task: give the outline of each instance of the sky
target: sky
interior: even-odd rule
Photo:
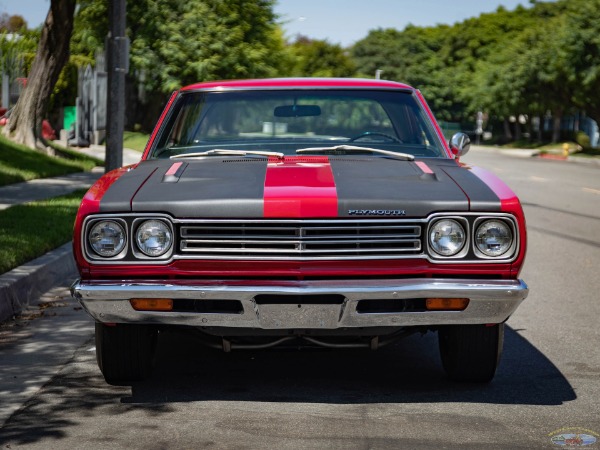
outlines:
[[[529,0],[350,0],[277,0],[275,12],[280,18],[287,37],[293,40],[299,33],[314,39],[324,39],[333,44],[339,44],[346,47],[367,36],[369,30],[380,28],[395,28],[402,31],[408,24],[420,26],[434,26],[438,24],[453,24],[486,12],[494,12],[500,5],[510,10],[514,9],[518,4],[529,5]],[[31,29],[43,23],[49,8],[50,0],[0,0],[0,13],[6,12],[10,15],[18,14],[24,17]]]

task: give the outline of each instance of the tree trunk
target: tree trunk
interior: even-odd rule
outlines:
[[[506,117],[503,122],[504,128],[504,134],[507,141],[512,141],[513,136],[512,134],[509,120]]]
[[[553,112],[553,124],[552,139],[552,143],[556,143],[560,140],[561,132],[561,124],[563,113],[561,110],[557,110]]]
[[[11,113],[8,124],[4,130],[4,134],[9,136],[14,133],[13,140],[31,148],[46,149],[41,133],[42,124],[47,108],[50,96],[62,69],[68,60],[70,40],[73,28],[74,12],[76,0],[52,0],[42,31],[39,45],[27,80],[27,84]]]

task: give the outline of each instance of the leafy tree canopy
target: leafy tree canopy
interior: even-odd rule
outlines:
[[[600,120],[600,25],[596,19],[600,16],[600,0],[562,0],[546,2],[532,0],[529,7],[518,6],[513,12],[501,7],[494,12],[468,19],[452,26],[420,27],[409,26],[402,30],[374,30],[351,49],[352,57],[361,73],[372,76],[378,68],[382,70],[385,78],[406,82],[422,89],[439,118],[450,120],[471,120],[477,111],[483,110],[500,118],[518,114],[543,114],[548,110],[560,115],[574,107],[583,108]]]
[[[357,71],[353,62],[340,45],[330,43],[324,40],[313,40],[303,36],[299,36],[288,48],[288,57],[290,61],[290,71],[285,75],[305,77],[351,77]]]
[[[284,42],[272,9],[273,0],[186,0],[140,0],[128,3],[127,16],[128,35],[131,41],[130,60],[132,68],[143,87],[150,91],[166,93],[184,85],[203,80],[275,76],[281,69]],[[97,50],[102,48],[107,31],[107,0],[81,0],[74,33],[73,52],[92,56]]]
[[[12,33],[21,32],[27,30],[27,23],[24,18],[20,15],[10,15],[5,12],[0,14],[0,32],[5,32]]]
[[[407,26],[404,30],[375,29],[348,50],[322,40],[300,37],[287,44],[273,11],[274,0],[141,0],[128,3],[128,34],[131,39],[131,72],[146,91],[165,94],[182,85],[204,80],[275,76],[353,76],[374,77],[377,70],[382,71],[383,78],[405,82],[421,89],[438,117],[445,120],[472,122],[478,110],[499,121],[517,115],[541,116],[550,111],[556,118],[578,107],[600,122],[600,13],[600,0],[563,0],[549,1],[529,0],[529,4],[510,11],[503,8],[455,24],[430,27]],[[95,51],[103,47],[107,29],[107,0],[80,0],[71,52],[93,58]]]

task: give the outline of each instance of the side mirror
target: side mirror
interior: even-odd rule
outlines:
[[[467,134],[460,132],[453,135],[449,142],[450,149],[454,155],[457,159],[467,154],[470,148],[471,143],[470,139]]]

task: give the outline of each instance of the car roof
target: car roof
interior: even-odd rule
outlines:
[[[272,78],[268,79],[229,80],[221,81],[214,81],[198,83],[187,86],[180,90],[187,91],[209,89],[258,89],[262,88],[266,89],[275,88],[365,88],[392,89],[415,90],[410,86],[405,84],[392,81],[371,79],[351,78]]]

